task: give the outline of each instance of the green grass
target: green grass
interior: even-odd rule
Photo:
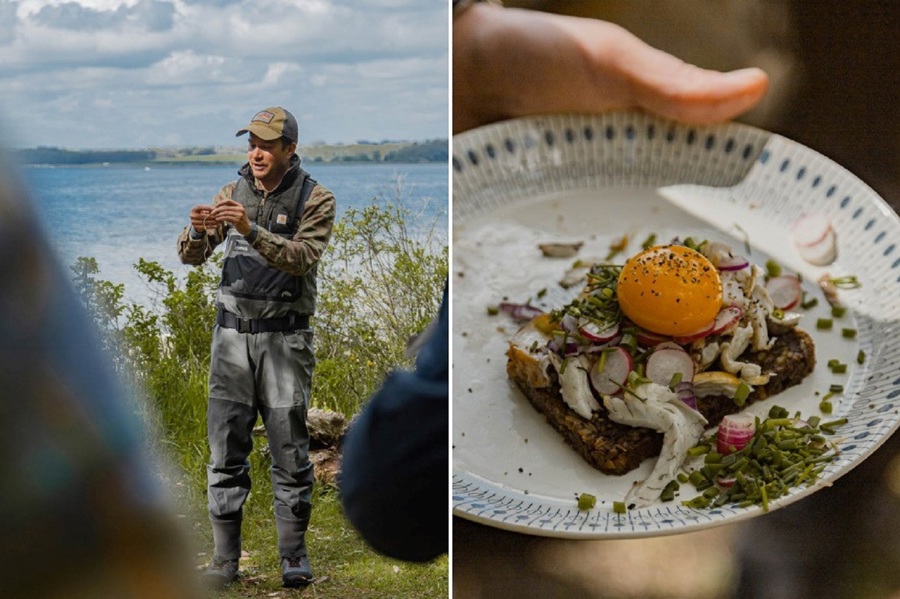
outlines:
[[[240,562],[240,578],[227,589],[215,596],[227,598],[266,597],[369,598],[449,598],[448,559],[446,555],[426,564],[409,563],[385,557],[371,550],[344,516],[336,488],[317,482],[313,495],[313,512],[306,542],[316,582],[305,589],[291,590],[281,588],[280,567],[274,519],[268,459],[260,449],[266,441],[257,439],[251,462],[252,491],[245,505],[242,538],[245,555]],[[178,503],[196,556],[195,564],[199,575],[211,557],[212,539],[205,506],[205,451],[197,452],[195,440],[186,440],[182,447],[195,447],[186,455],[177,453],[171,457],[189,469],[183,475],[179,485]]]

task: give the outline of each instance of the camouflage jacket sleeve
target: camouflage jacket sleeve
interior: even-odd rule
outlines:
[[[177,240],[178,252],[179,257],[184,264],[199,265],[205,262],[224,238],[224,230],[221,225],[214,231],[207,233],[196,239],[190,235],[191,227],[189,225],[183,229]],[[237,182],[232,182],[225,185],[216,195],[213,200],[214,205],[225,199],[230,199]]]
[[[259,227],[252,245],[264,258],[270,266],[294,275],[303,275],[318,263],[330,239],[335,217],[335,198],[331,191],[318,184],[313,188],[301,214],[299,228],[293,238],[289,240]]]

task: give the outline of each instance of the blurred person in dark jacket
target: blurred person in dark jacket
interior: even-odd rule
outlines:
[[[425,562],[447,552],[449,525],[449,401],[448,368],[449,364],[448,301],[446,287],[438,315],[432,323],[412,344],[417,355],[415,368],[410,371],[397,370],[389,375],[381,388],[367,403],[348,431],[343,444],[340,486],[342,501],[347,517],[374,549],[389,556],[409,561]]]

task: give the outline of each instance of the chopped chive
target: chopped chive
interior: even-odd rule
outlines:
[[[843,385],[837,384],[832,384],[829,388],[830,392],[838,394],[843,393],[844,389]]]
[[[644,250],[648,249],[654,245],[656,241],[657,237],[655,233],[652,233],[642,242],[641,246]]]
[[[698,445],[688,449],[686,454],[690,457],[698,457],[707,453],[711,450],[709,445]]]
[[[668,386],[672,389],[681,383],[683,376],[683,372],[674,372],[671,378]]]
[[[546,295],[547,291],[547,288],[545,287],[538,291],[536,295],[537,298],[542,298]]]
[[[780,264],[771,259],[766,261],[765,266],[767,273],[768,277],[776,277],[780,275],[782,271]]]
[[[593,494],[583,493],[578,497],[578,510],[588,510],[593,508],[596,504],[596,498]]]
[[[663,502],[674,501],[675,493],[679,490],[680,486],[677,480],[671,480],[666,486],[661,493],[660,498]]]
[[[866,356],[865,352],[862,350],[860,350],[857,355],[857,363],[859,364],[863,364],[865,360]]]
[[[624,514],[627,512],[627,508],[624,502],[620,501],[613,501],[613,512],[617,514]]]
[[[818,304],[818,300],[816,297],[812,297],[811,299],[804,301],[801,303],[801,307],[806,310],[810,309],[814,307]]]
[[[861,287],[861,284],[858,279],[854,274],[849,276],[839,277],[831,279],[832,284],[839,288],[852,289]]]
[[[490,316],[494,316],[498,315],[500,311],[498,306],[488,306],[487,309],[487,314]]]
[[[837,374],[842,374],[846,373],[847,369],[847,364],[839,363],[831,367],[832,373]]]
[[[743,381],[741,381],[737,388],[735,393],[734,400],[735,404],[739,406],[743,406],[751,391],[750,387]]]
[[[827,414],[831,414],[833,410],[833,404],[829,401],[823,401],[819,403],[819,408],[821,412]],[[819,427],[823,428],[824,431],[824,427]]]
[[[837,318],[841,318],[846,314],[847,310],[846,306],[838,305],[834,305],[831,309],[831,313],[833,317]]]
[[[841,333],[842,333],[842,337],[846,338],[851,339],[855,338],[857,334],[857,330],[853,328],[842,328]]]
[[[833,319],[819,318],[816,322],[816,328],[819,330],[830,330],[833,326]]]

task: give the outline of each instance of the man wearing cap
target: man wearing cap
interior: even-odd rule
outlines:
[[[183,264],[203,264],[221,242],[225,244],[222,275],[217,297],[218,311],[212,337],[207,420],[211,459],[208,468],[208,505],[214,540],[214,556],[203,577],[210,586],[223,587],[236,579],[241,547],[242,507],[251,487],[248,456],[252,448],[252,429],[259,414],[265,426],[272,460],[271,477],[274,494],[274,508],[284,587],[299,587],[313,580],[304,540],[310,516],[313,468],[308,458],[309,437],[306,425],[314,357],[309,319],[315,311],[317,264],[330,238],[335,215],[335,196],[304,172],[297,157],[298,125],[293,115],[279,106],[259,111],[236,135],[249,134],[247,162],[239,171],[239,179],[222,187],[211,205],[195,205],[190,212],[190,223],[178,238],[178,252]]]

